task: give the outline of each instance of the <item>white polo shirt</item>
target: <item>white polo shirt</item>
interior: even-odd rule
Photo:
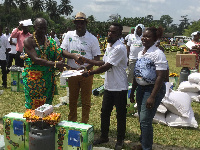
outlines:
[[[129,60],[130,59],[135,59],[135,61],[138,57],[138,53],[142,50],[144,49],[142,48],[144,48],[142,44],[141,37],[137,36],[136,37],[133,33],[133,35],[129,37],[127,44],[129,46],[130,46]]]
[[[10,45],[11,49],[12,50],[8,53],[12,54],[16,54],[17,53],[16,49],[16,45]],[[12,38],[12,43],[18,44],[17,43],[17,38]],[[9,41],[10,43],[10,39],[9,37]]]
[[[105,72],[104,89],[108,90],[109,91],[116,91],[127,90],[128,88],[128,84],[126,71],[127,65],[127,54],[125,45],[119,40],[117,40],[112,46],[111,48],[109,43],[107,46],[106,51],[104,55],[103,60],[105,63],[109,63],[113,65],[109,70]]]
[[[6,56],[5,51],[6,53],[6,48],[10,48],[10,45],[7,38],[2,34],[0,37],[0,60],[6,60]]]
[[[86,32],[84,36],[80,37],[76,34],[76,30],[74,31],[68,31],[64,38],[62,43],[60,47],[63,49],[68,51],[68,52],[83,56],[84,57],[89,59],[93,59],[94,57],[100,55],[101,53],[98,40],[96,37],[87,31]],[[87,63],[83,64],[85,65],[80,65],[76,64],[74,60],[72,59],[67,59],[68,63],[68,65],[72,67],[77,69],[78,68],[87,66]]]
[[[167,70],[168,66],[168,65],[165,54],[154,44],[153,46],[149,48],[145,54],[143,56],[143,50],[139,52],[138,57],[138,59],[135,66],[134,75],[138,84],[140,85],[144,85],[155,84],[156,78],[157,78],[156,74],[156,70]]]

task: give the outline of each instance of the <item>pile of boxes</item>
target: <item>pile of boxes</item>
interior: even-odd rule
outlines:
[[[11,74],[11,91],[20,92],[24,92],[23,78],[22,75],[23,67],[10,66],[12,67],[10,68]]]
[[[92,144],[94,139],[94,130],[92,125],[74,122],[68,121],[62,121],[55,125],[55,149],[62,150],[92,150],[93,148]],[[5,150],[29,150],[29,141],[30,123],[26,122],[26,118],[23,118],[23,114],[21,113],[8,113],[10,114],[3,116],[3,120],[4,128],[3,126],[4,134]],[[38,138],[42,138],[40,137],[44,135],[38,135]],[[42,143],[37,143],[40,144]]]

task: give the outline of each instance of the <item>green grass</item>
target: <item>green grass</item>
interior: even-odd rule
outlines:
[[[162,125],[158,124],[154,124],[154,141],[155,145],[160,145],[166,149],[170,146],[176,147],[182,149],[185,147],[188,149],[200,149],[200,132],[198,127],[197,129],[191,128],[175,128]],[[19,112],[23,113],[25,110],[24,104],[25,102],[24,92],[11,92],[10,87],[10,74],[8,74],[8,89],[5,89],[3,95],[0,95],[0,118],[7,114],[11,112]],[[139,126],[138,119],[132,116],[127,116],[127,121],[126,140],[125,149],[130,149],[130,146],[138,142],[140,131]],[[100,134],[100,115],[102,99],[102,96],[92,96],[92,103],[89,124],[94,125],[95,133],[95,137],[98,137]],[[117,127],[116,113],[114,108],[111,117],[111,121],[109,137],[111,142],[101,145],[102,146],[107,147],[114,148],[116,137],[116,125]],[[181,68],[177,68],[175,65],[176,60],[175,53],[167,53],[166,55],[169,63],[170,69],[170,73],[172,72],[180,74]],[[68,106],[62,106],[59,108],[55,108],[54,112],[58,112],[62,114],[61,120],[66,120],[69,112]],[[195,118],[200,126],[200,103],[196,103],[192,102],[192,107],[195,114]],[[53,105],[59,103],[59,97],[66,96],[66,89],[58,86],[59,95],[55,95]],[[93,89],[103,84],[103,79],[98,75],[94,75]],[[81,107],[78,107],[78,122],[82,121],[81,120]],[[3,130],[0,130],[0,134],[3,134]],[[59,86],[59,78],[57,78],[58,84]],[[0,85],[2,82],[0,78]],[[1,73],[0,76],[1,78]]]

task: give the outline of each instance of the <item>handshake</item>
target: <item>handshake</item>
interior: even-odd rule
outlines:
[[[81,65],[83,65],[85,63],[89,63],[90,61],[90,60],[84,57],[78,55],[76,59],[75,58],[75,63]]]

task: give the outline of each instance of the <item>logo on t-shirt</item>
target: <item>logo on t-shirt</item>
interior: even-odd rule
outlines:
[[[69,38],[69,42],[72,42],[72,38]]]
[[[86,55],[86,54],[85,50],[81,49],[82,50],[71,50],[71,53],[82,55]]]
[[[83,41],[85,42],[80,43],[83,45],[87,45],[87,42]]]

